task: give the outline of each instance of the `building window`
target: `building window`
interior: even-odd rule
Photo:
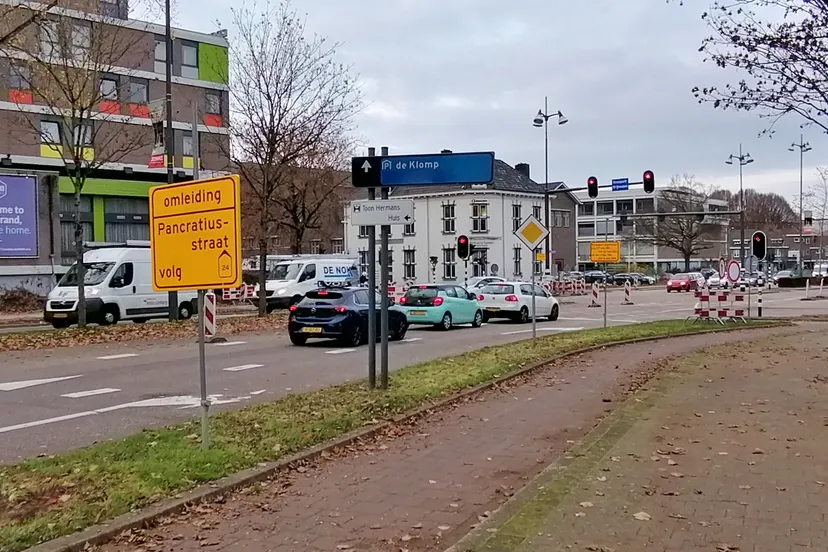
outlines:
[[[412,280],[416,279],[416,249],[406,249],[403,253],[403,257],[404,279],[408,280]]]
[[[577,229],[579,237],[591,237],[595,236],[595,223],[593,222],[583,223],[579,222]]]
[[[30,81],[30,71],[28,65],[21,63],[12,63],[10,68],[9,83],[9,88],[12,90],[28,90],[31,88]]]
[[[443,279],[450,280],[456,279],[456,250],[452,247],[443,248]]]
[[[61,237],[61,255],[64,259],[76,257],[75,238],[74,234],[76,226],[75,198],[73,194],[60,194],[60,213],[59,213]],[[82,195],[80,199],[80,222],[82,230],[82,241],[87,242],[93,240],[93,218],[92,197],[87,195]]]
[[[611,235],[615,233],[614,232],[615,222],[606,220],[600,220],[596,222],[596,235],[601,236]]]
[[[799,237],[795,237],[793,240],[794,243],[798,243],[800,242],[800,238]]]
[[[479,277],[486,276],[488,267],[487,257],[488,249],[475,248],[472,254],[471,260],[472,264],[473,277]]]
[[[540,205],[533,205],[532,210],[533,215],[536,219],[541,220],[542,218],[542,206]]]
[[[806,237],[802,239],[804,239],[804,242],[807,246],[807,244],[811,244],[811,237]]]
[[[594,216],[595,212],[594,207],[594,202],[590,201],[591,202],[584,203],[578,206],[578,216]]]
[[[205,95],[205,104],[207,114],[221,115],[221,98],[219,94],[212,92],[207,92]]]
[[[154,72],[161,74],[166,74],[166,44],[164,38],[156,38],[155,42],[154,61]]]
[[[570,213],[569,211],[565,211],[563,212],[562,213],[562,227],[567,228],[569,228],[571,224],[570,217]]]
[[[415,222],[411,222],[410,224],[405,224],[403,230],[403,235],[406,236],[411,236],[415,235]]]
[[[59,56],[60,52],[60,46],[58,24],[55,20],[48,19],[42,21],[40,25],[40,49],[45,58]]]
[[[360,274],[367,274],[369,266],[368,251],[364,250],[360,250],[358,253],[358,258],[359,268]]]
[[[489,231],[488,222],[488,204],[472,204],[472,232],[479,233],[485,233]]]
[[[74,135],[74,146],[92,146],[93,136],[93,129],[91,123],[87,123],[83,124],[80,124],[74,128],[73,137]]]
[[[332,240],[332,253],[338,255],[344,253],[344,244],[342,239],[337,238]]]
[[[148,104],[148,84],[146,80],[140,79],[131,79],[129,83],[127,102],[134,104]]]
[[[644,214],[645,213],[651,213],[655,212],[654,199],[652,198],[646,198],[642,199],[635,199],[635,212]]]
[[[619,200],[616,202],[616,206],[618,214],[633,214],[633,199],[627,200]]]
[[[61,135],[61,128],[59,123],[55,121],[45,120],[41,120],[40,125],[40,133],[41,143],[49,145],[54,145],[58,146],[62,144]]]
[[[101,99],[105,101],[118,101],[118,83],[116,79],[112,78],[103,78],[100,80],[99,89]]]
[[[149,203],[147,198],[113,197],[104,197],[104,241],[121,242],[129,240],[150,240],[149,223]]]
[[[513,232],[516,232],[520,226],[522,222],[521,211],[522,207],[521,204],[512,204],[512,226]]]
[[[535,275],[540,275],[543,271],[543,262],[537,261],[538,253],[542,252],[540,248],[536,248],[533,253],[533,271]]]
[[[553,227],[562,228],[564,227],[563,220],[563,214],[565,214],[561,211],[556,211],[554,212]]]
[[[321,252],[321,240],[317,239],[315,239],[311,241],[310,253],[314,255],[319,255]]]
[[[72,33],[72,53],[75,58],[85,59],[89,54],[90,44],[91,26],[86,25],[77,24],[73,26]]]
[[[117,1],[109,0],[101,0],[100,5],[100,11],[102,16],[117,18],[121,18],[119,6]]]
[[[522,274],[522,258],[521,260],[522,252],[522,246],[515,246],[513,249],[513,275],[516,277],[520,277]]]
[[[197,44],[188,44],[184,43],[182,46],[182,59],[181,76],[185,78],[195,79],[199,79],[198,60],[198,48]]]
[[[367,238],[368,236],[369,231],[369,227],[367,226],[359,226],[358,229],[358,237],[361,238]]]
[[[453,203],[442,204],[442,211],[443,233],[451,234],[456,232],[455,204]]]
[[[192,131],[182,131],[182,156],[193,156],[193,138]]]
[[[583,259],[588,260],[590,255],[590,242],[578,242],[578,252],[577,254],[579,259]],[[640,254],[640,249],[639,252]]]
[[[597,213],[599,216],[612,215],[614,214],[614,201],[606,201],[604,202],[597,202]]]

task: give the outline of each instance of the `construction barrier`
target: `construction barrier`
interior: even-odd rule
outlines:
[[[727,321],[737,321],[746,322],[745,295],[741,292],[717,291],[710,292],[706,287],[695,292],[696,302],[693,315],[688,316],[686,320],[694,319],[694,322],[701,321],[709,321],[723,324]],[[711,297],[716,300],[716,308],[711,308]]]
[[[217,325],[216,322],[216,295],[211,292],[204,293],[204,330],[205,340],[209,341],[215,338]]]
[[[255,298],[255,287],[249,284],[243,283],[239,288],[222,289],[222,298],[226,301],[243,301],[250,300]]]
[[[629,280],[624,282],[624,296],[623,300],[621,304],[624,305],[634,305],[634,304],[631,298],[631,292],[632,286]]]
[[[591,302],[587,307],[599,307],[601,306],[598,301],[599,293],[599,284],[596,282],[592,284]]]

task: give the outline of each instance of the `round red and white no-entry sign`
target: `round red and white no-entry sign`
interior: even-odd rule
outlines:
[[[738,261],[734,260],[730,260],[727,265],[727,276],[728,280],[732,283],[736,283],[739,281],[741,274],[741,268]]]

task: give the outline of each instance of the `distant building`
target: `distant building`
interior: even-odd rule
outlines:
[[[462,282],[466,276],[465,263],[457,257],[456,245],[458,236],[468,235],[475,252],[468,265],[468,277],[491,275],[509,278],[529,279],[533,272],[540,277],[544,271],[544,263],[533,262],[533,254],[513,233],[528,215],[533,214],[543,223],[545,185],[531,180],[529,164],[519,164],[513,167],[500,160],[496,160],[494,182],[483,185],[451,185],[401,186],[390,189],[391,198],[411,198],[415,205],[415,218],[410,225],[391,227],[390,252],[390,266],[393,282]],[[577,199],[562,183],[549,183],[553,260],[558,271],[575,268],[575,214]],[[368,270],[368,228],[349,225],[349,211],[346,206],[345,249],[347,253],[358,255],[362,272]],[[366,190],[358,190],[355,199],[368,199]]]

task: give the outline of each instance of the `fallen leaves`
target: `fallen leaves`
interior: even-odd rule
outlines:
[[[633,518],[639,521],[647,521],[651,520],[651,515],[643,511],[641,511],[634,514],[633,513]]]

